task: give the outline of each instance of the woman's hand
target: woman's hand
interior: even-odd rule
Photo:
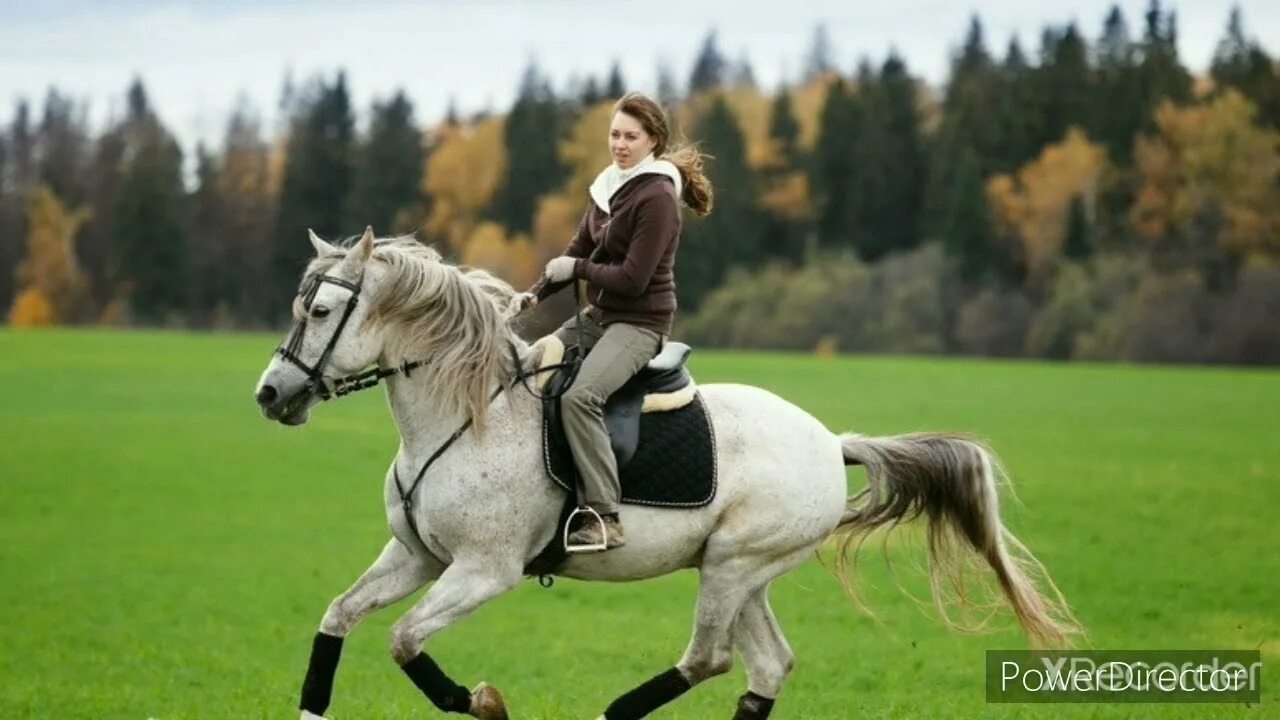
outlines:
[[[576,262],[576,258],[565,256],[561,256],[552,259],[547,264],[544,270],[544,274],[550,282],[556,283],[566,281],[572,279]]]
[[[527,292],[516,294],[510,301],[507,311],[507,316],[512,317],[518,315],[536,306],[538,302],[537,296],[533,293]]]

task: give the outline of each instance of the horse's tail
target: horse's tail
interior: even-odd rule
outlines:
[[[853,591],[852,577],[858,549],[872,531],[925,515],[930,581],[933,599],[943,621],[952,628],[966,630],[951,619],[943,599],[948,586],[955,591],[961,604],[967,604],[962,580],[963,558],[956,550],[967,544],[994,570],[1004,597],[1033,644],[1056,646],[1069,644],[1070,636],[1083,631],[1041,563],[1000,521],[997,482],[1001,470],[991,451],[981,442],[958,435],[921,433],[879,438],[850,434],[840,435],[845,463],[865,465],[870,487],[851,497],[835,534],[839,537],[835,567],[836,575],[846,589]]]

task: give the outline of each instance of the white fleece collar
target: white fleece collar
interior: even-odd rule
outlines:
[[[642,160],[630,168],[623,170],[613,163],[606,167],[591,184],[589,192],[594,202],[606,213],[610,212],[609,202],[614,194],[631,179],[646,174],[660,174],[671,178],[674,182],[677,199],[682,195],[682,180],[678,169],[668,160],[655,160],[651,153]]]

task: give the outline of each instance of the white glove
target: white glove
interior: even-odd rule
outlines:
[[[559,256],[549,261],[546,266],[544,272],[549,281],[554,283],[563,282],[572,279],[576,262],[576,258],[565,256]]]

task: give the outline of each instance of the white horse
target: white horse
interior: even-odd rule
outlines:
[[[376,240],[368,229],[357,244],[339,248],[311,235],[317,256],[309,265],[295,309],[295,332],[265,369],[255,391],[265,417],[290,425],[306,423],[311,407],[332,389],[333,379],[376,365],[388,369],[423,359],[422,368],[388,377],[387,394],[402,443],[383,482],[391,538],[371,567],[329,605],[319,626],[303,690],[302,718],[321,717],[328,707],[342,640],[362,618],[434,582],[428,591],[392,628],[391,655],[439,709],[488,719],[508,716],[500,694],[484,682],[471,692],[451,680],[422,649],[430,637],[521,582],[523,568],[554,536],[565,495],[543,472],[540,402],[512,380],[537,368],[539,353],[508,328],[514,290],[485,272],[446,265],[435,251],[410,239]],[[712,503],[697,509],[622,508],[629,544],[608,553],[570,556],[559,574],[585,580],[634,581],[695,567],[701,578],[692,638],[678,664],[615,700],[601,716],[610,720],[641,718],[693,686],[729,670],[736,648],[747,668],[748,686],[733,717],[739,720],[767,718],[793,664],[793,655],[769,606],[770,581],[800,564],[836,533],[840,581],[850,583],[851,555],[870,531],[924,515],[935,600],[960,559],[948,550],[967,547],[988,563],[1019,623],[1033,642],[1057,644],[1079,630],[1065,602],[1029,552],[1004,527],[999,516],[996,460],[980,442],[953,435],[917,434],[883,438],[832,433],[808,413],[766,390],[743,385],[715,384],[700,387],[717,439],[718,491]],[[868,488],[848,497],[845,467],[860,463],[867,470]],[[434,454],[419,491],[402,500],[404,488]]]

